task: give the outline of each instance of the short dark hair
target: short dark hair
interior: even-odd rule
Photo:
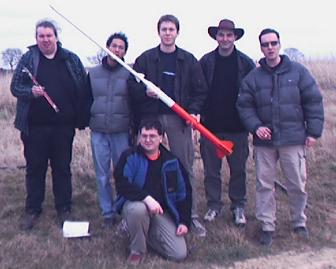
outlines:
[[[261,44],[261,36],[267,34],[272,33],[276,34],[277,37],[280,42],[280,37],[279,33],[275,30],[270,28],[267,28],[263,29],[260,33],[258,39],[259,37],[259,41]]]
[[[161,23],[169,21],[170,22],[174,23],[176,27],[178,33],[179,31],[180,26],[179,24],[179,20],[173,15],[168,14],[166,15],[161,16],[157,24],[157,29],[159,33]]]
[[[37,37],[37,28],[42,27],[47,28],[51,28],[53,31],[57,39],[58,37],[58,33],[56,25],[56,23],[50,20],[44,19],[42,20],[41,20],[36,23],[35,30],[35,37]]]
[[[146,118],[141,121],[139,127],[139,133],[141,133],[141,131],[143,128],[147,130],[153,129],[157,130],[157,131],[159,135],[163,135],[163,129],[162,125],[158,119],[154,118]]]
[[[115,39],[120,39],[124,41],[125,45],[125,51],[127,51],[128,47],[128,39],[126,35],[122,32],[117,32],[113,34],[109,36],[109,37],[106,42],[106,46],[109,47],[114,38]]]

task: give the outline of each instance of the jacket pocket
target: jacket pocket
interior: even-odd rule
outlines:
[[[166,180],[167,188],[167,192],[170,193],[176,192],[177,188],[177,172],[175,171],[168,171],[166,172],[166,176],[167,182]]]

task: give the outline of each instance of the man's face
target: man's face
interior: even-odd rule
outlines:
[[[233,31],[229,30],[222,29],[218,29],[216,36],[216,39],[218,43],[220,49],[224,51],[229,51],[233,50],[235,39],[236,41],[236,36]]]
[[[110,51],[120,58],[123,58],[125,56],[126,52],[125,42],[121,39],[117,38],[114,38],[110,44],[108,48]]]
[[[277,36],[275,33],[269,33],[261,36],[260,41],[260,47],[262,52],[266,58],[266,59],[271,61],[276,59],[279,57],[279,53],[281,46]]]
[[[161,40],[161,44],[165,46],[171,46],[175,44],[175,41],[178,35],[177,29],[175,24],[173,22],[167,21],[165,21],[160,24],[159,32],[159,36]]]
[[[37,28],[36,33],[36,40],[38,47],[44,56],[45,55],[51,55],[55,53],[57,49],[57,41],[58,41],[52,28],[44,27],[43,28],[42,26]]]
[[[159,148],[159,146],[162,141],[162,135],[159,135],[157,130],[155,129],[148,129],[142,128],[140,133],[140,137],[139,142],[140,144],[144,149],[147,154],[152,154],[157,152]]]

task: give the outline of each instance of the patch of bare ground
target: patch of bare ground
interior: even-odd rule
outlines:
[[[321,248],[323,249],[312,250],[304,252],[290,251],[275,255],[250,259],[243,261],[236,262],[231,266],[225,268],[230,269],[286,269],[290,268],[307,269],[332,269],[336,268],[336,249],[332,248]],[[219,268],[223,268],[225,267],[216,266],[212,269]]]

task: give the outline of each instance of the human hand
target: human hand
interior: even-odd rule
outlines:
[[[139,83],[141,81],[140,79],[139,76],[140,77],[143,78],[146,76],[142,73],[137,73],[139,77],[138,76],[137,78],[137,76],[135,76],[135,80]]]
[[[163,214],[163,210],[159,203],[151,196],[149,194],[143,201],[147,207],[148,211],[149,209],[150,214],[155,214],[153,215],[159,214]]]
[[[188,233],[188,229],[186,225],[182,224],[178,224],[180,225],[177,227],[176,234],[178,236],[182,236]]]
[[[272,134],[271,130],[267,127],[262,126],[260,127],[256,130],[256,135],[262,140],[271,140],[272,138]]]
[[[308,136],[306,139],[305,144],[307,147],[311,147],[315,145],[317,141],[318,140],[312,137]]]
[[[149,81],[146,84],[147,88],[146,89],[146,95],[149,97],[157,99],[159,98],[157,94],[154,89],[156,88],[156,85]]]
[[[192,116],[196,121],[198,124],[200,121],[200,115],[198,114],[190,114],[190,116]],[[188,120],[185,122],[189,125],[192,125],[192,122]]]
[[[32,88],[32,92],[34,97],[36,98],[40,97],[44,95],[44,87],[39,86],[35,86],[35,84]]]

